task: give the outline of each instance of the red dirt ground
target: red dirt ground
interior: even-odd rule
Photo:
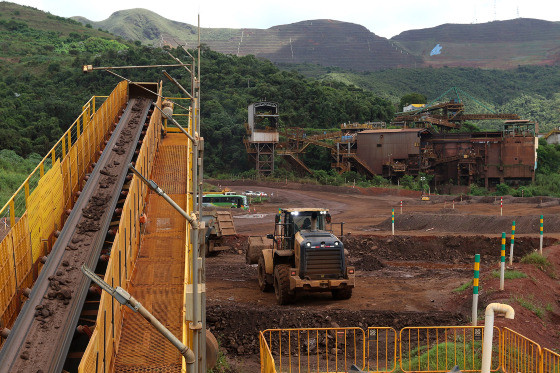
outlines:
[[[482,254],[479,315],[483,315],[485,306],[492,302],[508,303],[515,308],[515,320],[495,319],[498,326],[506,326],[550,349],[560,349],[560,245],[555,245],[560,239],[560,203],[554,198],[504,198],[503,216],[500,216],[500,198],[489,197],[447,196],[433,196],[430,201],[421,201],[415,192],[292,184],[253,184],[238,181],[226,184],[232,191],[257,190],[270,194],[269,201],[251,206],[251,211],[233,211],[238,236],[226,243],[233,249],[207,259],[207,305],[208,325],[218,338],[235,370],[246,372],[259,371],[257,331],[270,328],[344,326],[390,326],[398,330],[404,326],[469,325],[471,316],[472,286],[459,293],[453,290],[472,280],[474,253]],[[331,210],[334,234],[340,234],[340,222],[344,222],[344,243],[349,252],[348,262],[356,267],[356,285],[352,298],[344,301],[333,301],[329,293],[301,294],[294,305],[280,307],[276,305],[274,294],[260,292],[256,279],[256,267],[245,264],[245,248],[248,236],[272,233],[275,213],[282,207],[325,207]],[[499,279],[492,276],[492,271],[499,269],[500,238],[502,232],[508,233],[506,252],[509,256],[509,238],[512,220],[517,221],[513,269],[526,273],[526,278],[506,280],[505,291],[499,292]],[[544,254],[553,263],[546,273],[533,265],[519,263],[520,258],[538,247],[538,217],[544,215],[545,246]],[[396,215],[396,235],[391,237],[390,220],[392,207]],[[540,317],[521,305],[520,301],[536,305]],[[401,199],[403,203],[403,215],[399,213]]]

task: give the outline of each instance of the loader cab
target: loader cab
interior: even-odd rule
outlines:
[[[281,209],[276,216],[275,223],[275,231],[274,235],[269,235],[269,238],[275,238],[275,242],[280,246],[276,249],[294,249],[295,241],[295,237],[298,232],[305,231],[323,231],[327,230],[327,226],[332,221],[327,209],[315,208],[306,209],[298,208],[290,208],[288,209]]]

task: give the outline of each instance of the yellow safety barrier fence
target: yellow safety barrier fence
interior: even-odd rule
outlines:
[[[457,364],[463,372],[473,372],[481,370],[483,337],[484,331],[482,326],[452,326],[450,327],[411,327],[403,328],[400,332],[399,342],[400,367],[403,372],[448,372]],[[491,371],[499,370],[499,353],[497,349],[493,354]],[[494,344],[498,345],[500,338],[500,330],[494,327]]]
[[[194,317],[194,311],[192,310],[193,283],[193,274],[191,270],[191,264],[194,260],[198,260],[195,256],[192,241],[193,230],[189,222],[185,220],[185,262],[183,282],[182,341],[186,346],[193,347],[194,343],[194,335],[193,331],[190,327]],[[194,160],[193,151],[193,142],[187,141],[187,170],[188,174],[187,179],[187,195],[186,212],[190,213],[194,211],[196,192],[193,177],[193,164]],[[191,136],[195,137],[194,124],[195,118],[187,114],[188,125],[186,129]],[[179,128],[173,126],[168,128],[168,120],[164,119],[165,132],[180,132]],[[181,372],[185,373],[187,369],[185,360],[182,358],[182,367]],[[178,114],[174,112],[172,116],[184,116],[184,114]],[[199,317],[201,318],[204,311],[201,308]],[[173,100],[181,100],[181,98],[174,97]],[[205,353],[204,349],[201,353]],[[202,290],[200,286],[199,290]]]
[[[127,82],[120,82],[108,97],[102,96],[94,97],[84,105],[80,115],[0,210],[0,327],[11,327],[22,305],[21,293],[27,287],[31,287],[41,268],[40,258],[49,253],[55,240],[54,233],[62,228],[67,216],[64,211],[72,208],[77,198],[77,192],[81,190],[84,177],[89,171],[92,163],[96,161],[112,126],[127,101]],[[100,108],[96,110],[96,100],[105,99]]]
[[[130,184],[127,196],[123,206],[117,233],[112,244],[110,257],[104,279],[109,284],[114,287],[119,286],[126,290],[135,264],[140,245],[141,231],[140,218],[144,211],[145,203],[149,190],[136,176]],[[79,372],[109,372],[113,365],[120,339],[123,317],[122,306],[107,293],[102,292],[94,331],[79,366]],[[136,169],[145,176],[151,175],[157,147],[161,139],[161,113],[156,109],[152,114],[135,165]],[[156,103],[161,108],[161,97]],[[161,94],[161,84],[157,93]]]
[[[541,361],[542,353],[540,345],[533,341],[508,328],[503,328],[502,333],[501,358],[501,366],[503,370],[507,372],[536,373],[541,373],[542,363]]]
[[[190,124],[191,113],[180,107],[173,104],[175,102],[181,102],[182,106],[186,106],[182,103],[187,100],[191,100],[190,98],[178,97],[165,97],[164,100],[172,100],[171,104],[173,109],[173,115],[174,119],[180,122],[180,119],[186,119]],[[173,123],[169,122],[167,118],[163,118],[165,132],[174,133],[182,132],[176,127]]]
[[[359,328],[270,329],[259,333],[261,368],[261,373],[292,372],[347,372],[352,364],[367,372],[449,372],[456,364],[462,372],[481,372],[484,328],[479,326],[447,326],[445,327],[405,327],[398,334],[393,328],[377,327],[369,327],[366,332]],[[510,329],[494,327],[491,371],[501,371],[505,373],[560,373],[560,355],[548,349],[543,349],[536,343]]]
[[[543,347],[542,352],[542,373],[560,373],[560,354],[557,353]]]
[[[260,355],[261,363],[261,373],[272,373],[276,372],[275,367],[275,363],[270,350],[263,334],[263,332],[259,332]]]
[[[395,370],[397,366],[397,333],[395,329],[387,327],[369,327],[367,330],[367,344],[366,349],[367,363],[365,369],[370,372],[391,372]]]
[[[289,372],[348,372],[353,364],[363,370],[365,366],[366,348],[365,342],[366,336],[364,330],[360,328],[310,328],[308,329],[270,329],[262,332],[261,351],[261,358],[267,366],[268,371]],[[275,363],[273,371],[271,363]]]

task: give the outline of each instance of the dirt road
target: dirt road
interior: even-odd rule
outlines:
[[[464,325],[469,323],[472,286],[458,292],[458,287],[472,281],[474,252],[482,255],[481,312],[488,302],[497,300],[512,304],[522,317],[507,325],[521,330],[548,348],[560,348],[560,327],[556,321],[560,319],[560,286],[558,281],[530,265],[518,263],[522,256],[538,248],[538,221],[540,213],[545,216],[545,247],[554,244],[560,236],[560,205],[556,199],[504,199],[503,216],[500,216],[500,199],[491,197],[474,198],[455,196],[435,196],[429,201],[422,201],[417,197],[395,195],[395,191],[380,193],[370,190],[301,185],[266,184],[262,185],[226,185],[232,191],[257,190],[269,194],[269,200],[262,204],[252,204],[250,211],[234,211],[234,220],[239,237],[230,242],[231,250],[207,259],[207,284],[208,324],[221,341],[236,370],[243,371],[258,371],[258,331],[270,328],[305,327],[323,327],[333,324],[344,326],[390,326],[397,329],[407,326]],[[325,207],[331,210],[334,234],[340,234],[340,222],[344,222],[344,244],[349,253],[348,262],[356,267],[356,285],[351,300],[334,301],[329,293],[299,294],[296,304],[280,307],[276,305],[274,293],[262,293],[257,286],[257,267],[245,264],[245,247],[248,236],[272,233],[274,217],[280,207]],[[528,278],[507,281],[511,289],[507,294],[496,291],[497,280],[491,273],[498,268],[501,232],[511,233],[512,220],[517,220],[517,229],[514,267],[528,273]],[[523,288],[535,293],[526,295],[548,310],[541,319],[516,302],[515,291],[523,295]],[[526,282],[537,279],[548,290],[541,294]],[[391,236],[390,223],[391,209],[396,209],[396,236]],[[544,251],[553,257],[560,249],[553,247]],[[403,214],[399,213],[401,199],[403,203]]]

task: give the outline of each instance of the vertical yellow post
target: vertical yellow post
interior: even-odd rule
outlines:
[[[24,185],[25,189],[25,204],[27,210],[29,207],[28,201],[30,193],[29,183],[27,180]]]
[[[66,150],[66,140],[64,139],[67,139],[63,136],[61,140],[62,148],[62,158],[65,158],[67,153]]]
[[[14,198],[12,198],[9,203],[10,219],[10,227],[13,227],[15,224],[15,207]]]

